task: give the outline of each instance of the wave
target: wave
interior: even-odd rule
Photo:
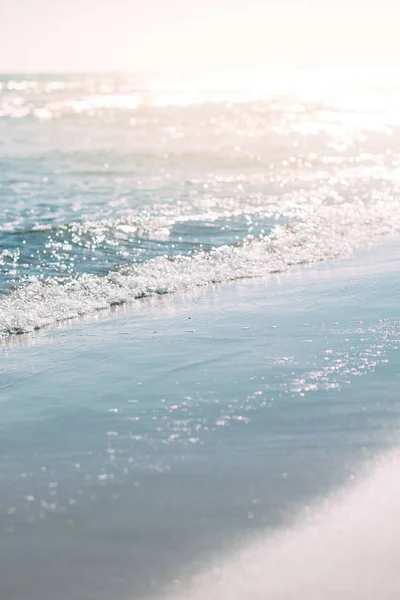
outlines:
[[[190,222],[201,222],[210,223],[223,219],[227,221],[239,217],[248,217],[257,215],[261,218],[284,217],[294,218],[308,213],[309,207],[305,205],[304,198],[281,197],[278,203],[278,198],[274,196],[264,197],[251,197],[251,202],[245,203],[240,199],[226,197],[194,198],[189,201],[181,201],[177,204],[162,202],[137,210],[131,210],[131,214],[116,216],[112,218],[96,218],[79,221],[72,221],[60,224],[46,223],[37,224],[32,226],[24,226],[22,218],[2,224],[0,231],[3,238],[14,236],[18,237],[40,233],[50,233],[69,232],[79,235],[94,235],[107,232],[119,232],[128,234],[153,235],[168,233],[174,225]]]
[[[296,223],[276,226],[268,236],[256,239],[249,237],[239,245],[223,246],[209,252],[202,251],[190,256],[183,255],[158,257],[143,263],[118,267],[105,276],[85,275],[62,284],[52,280],[44,282],[32,278],[29,284],[14,291],[0,303],[0,331],[2,335],[25,333],[62,321],[146,297],[183,291],[213,283],[220,283],[246,278],[262,277],[269,274],[283,272],[292,266],[313,263],[346,255],[384,235],[400,232],[400,207],[398,202],[381,202],[366,204],[360,201],[338,207],[321,206],[318,212],[311,213],[305,221]]]

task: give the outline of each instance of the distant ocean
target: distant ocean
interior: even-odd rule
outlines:
[[[400,79],[396,73],[278,72],[166,78],[123,75],[0,75],[0,600],[302,600],[398,600],[400,587],[398,554],[400,490],[399,482],[400,271]]]

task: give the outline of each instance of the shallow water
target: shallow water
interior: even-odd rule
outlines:
[[[396,533],[398,489],[394,482],[398,461],[399,295],[398,275],[399,91],[395,78],[378,86],[368,82],[281,86],[269,80],[241,87],[238,82],[153,81],[124,76],[37,77],[7,76],[0,79],[0,596],[10,600],[92,600],[162,598],[298,598],[392,599],[398,596]]]
[[[236,598],[256,598],[276,588],[285,594],[285,580],[258,575],[249,582],[249,560],[231,555],[236,548],[258,553],[255,569],[262,569],[263,558],[274,552],[274,531],[291,530],[292,517],[304,513],[314,516],[329,546],[332,526],[321,524],[313,504],[339,485],[352,486],[362,475],[365,462],[398,444],[398,326],[397,245],[380,251],[259,282],[210,287],[181,296],[145,299],[127,311],[120,307],[112,318],[105,316],[42,333],[8,339],[1,358],[2,413],[1,438],[0,586],[7,598],[38,600],[54,598],[73,600],[162,596],[173,586],[178,594],[193,573],[212,567],[223,567],[222,583],[201,581],[183,597],[209,597],[211,588],[230,595],[233,570],[237,576]],[[343,550],[350,561],[360,559],[347,534],[343,536]],[[325,584],[334,591],[340,573],[328,574]],[[295,569],[297,553],[288,549],[287,569]],[[388,599],[397,580],[389,580],[380,597]],[[380,509],[372,503],[366,505],[373,522]],[[361,598],[353,581],[348,598]],[[392,542],[387,549],[394,561]],[[383,487],[376,494],[385,498]]]

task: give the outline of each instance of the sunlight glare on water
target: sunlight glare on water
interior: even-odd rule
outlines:
[[[0,117],[3,168],[0,175],[0,291],[8,297],[0,313],[1,332],[24,331],[76,315],[79,307],[86,313],[142,296],[191,288],[211,282],[261,276],[299,264],[345,254],[399,228],[397,202],[400,180],[396,140],[400,135],[400,81],[398,72],[271,70],[267,72],[248,71],[212,75],[148,78],[129,75],[1,76]],[[48,309],[49,295],[59,298],[61,310]],[[83,301],[81,291],[91,288],[94,302]],[[49,317],[45,321],[37,312],[38,302]],[[171,283],[165,286],[165,272]],[[200,275],[199,263],[205,267]]]

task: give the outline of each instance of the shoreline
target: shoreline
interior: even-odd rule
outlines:
[[[1,590],[13,590],[13,598],[50,599],[56,588],[59,600],[80,600],[92,593],[97,599],[158,597],[166,584],[177,578],[183,580],[249,538],[281,529],[295,515],[363,471],[363,465],[396,444],[400,416],[397,409],[399,324],[398,320],[397,241],[343,259],[295,269],[279,276],[204,287],[192,292],[151,299],[105,314],[86,318],[2,342],[0,382],[3,412],[0,441],[0,454],[5,457],[0,473],[4,485],[0,497]],[[38,539],[43,543],[41,556],[34,553]],[[34,573],[45,573],[40,581]]]
[[[105,321],[136,316],[156,315],[161,307],[161,315],[170,310],[176,310],[176,304],[195,302],[199,299],[214,297],[213,290],[243,288],[262,287],[261,291],[266,286],[274,286],[283,284],[289,287],[304,275],[311,273],[311,279],[328,281],[332,278],[336,279],[338,268],[345,274],[354,262],[359,263],[365,272],[366,264],[372,261],[371,272],[375,271],[374,263],[384,260],[386,266],[396,260],[394,253],[400,239],[397,235],[389,238],[383,238],[367,247],[355,251],[348,256],[336,257],[321,261],[298,265],[294,265],[279,273],[268,273],[264,276],[250,277],[231,281],[219,282],[212,282],[185,290],[173,292],[166,294],[156,294],[130,300],[120,304],[99,309],[94,312],[64,319],[41,327],[32,331],[20,332],[12,334],[0,334],[0,348],[15,345],[24,344],[52,333],[72,330],[79,325],[85,326],[94,323],[104,323]]]

